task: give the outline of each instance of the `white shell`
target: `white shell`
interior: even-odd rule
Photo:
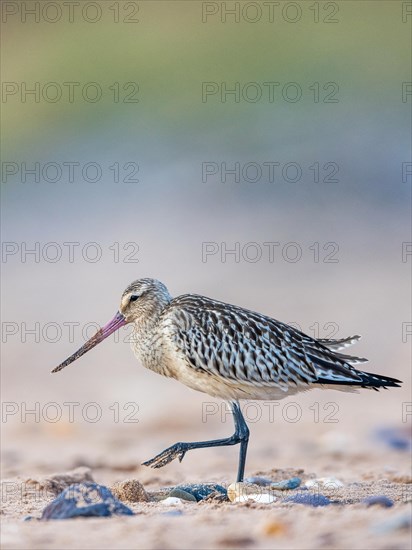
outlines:
[[[249,485],[245,483],[238,482],[230,485],[227,490],[228,497],[231,502],[236,503],[242,503],[250,501],[259,503],[268,504],[275,502],[276,498],[273,494],[265,492],[257,492],[257,487],[253,485]]]
[[[180,506],[183,504],[181,499],[176,497],[168,497],[161,501],[163,505],[168,506]]]
[[[306,481],[305,486],[311,489],[338,489],[344,487],[344,483],[338,479],[334,477],[323,477]]]

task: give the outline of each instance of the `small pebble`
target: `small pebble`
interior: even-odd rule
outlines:
[[[168,506],[180,506],[184,503],[183,502],[180,498],[174,497],[168,497],[160,501],[163,505]]]
[[[368,507],[376,505],[386,508],[391,508],[394,504],[393,500],[392,500],[384,495],[374,495],[366,498],[362,500],[362,503],[367,505]]]
[[[301,483],[301,479],[297,477],[296,477],[278,482],[274,482],[270,483],[270,487],[271,489],[280,490],[290,490],[295,489],[299,487]]]
[[[257,476],[253,476],[255,477],[250,477],[245,479],[245,482],[248,483],[260,486],[267,486],[271,485],[272,481],[268,478]]]
[[[284,499],[282,502],[289,503],[293,503],[307,505],[315,507],[331,505],[331,501],[325,496],[321,494],[302,493],[298,493]]]
[[[313,479],[306,481],[305,486],[309,489],[336,489],[344,487],[343,482],[338,479],[334,477],[323,477],[321,478]]]
[[[411,435],[409,430],[400,428],[384,428],[377,431],[376,434],[377,438],[379,439],[389,447],[393,449],[403,451],[407,451],[412,449],[412,440]]]
[[[174,488],[169,494],[169,497],[174,497],[187,501],[197,502],[196,497],[192,494],[177,487],[178,488]]]
[[[113,496],[111,492],[107,487],[91,482],[84,482],[86,483],[75,484],[68,487],[43,510],[41,520],[60,519],[67,519],[77,517],[106,517],[114,515],[134,515],[131,509],[126,506]]]
[[[150,500],[142,484],[138,481],[134,479],[130,479],[124,481],[115,483],[111,488],[112,492],[118,499],[122,501],[133,502],[146,502]]]
[[[227,492],[225,488],[218,484],[209,483],[211,484],[185,484],[176,486],[173,490],[178,489],[190,494],[193,495],[198,502],[208,497],[213,493],[217,493],[227,496]]]

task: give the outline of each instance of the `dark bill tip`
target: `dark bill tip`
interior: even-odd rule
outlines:
[[[119,312],[117,312],[113,319],[103,327],[93,336],[78,350],[64,361],[52,370],[51,372],[54,373],[58,372],[79,358],[86,353],[91,349],[101,342],[110,335],[126,324],[126,321],[123,315]]]

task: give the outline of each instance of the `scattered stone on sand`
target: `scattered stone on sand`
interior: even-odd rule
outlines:
[[[227,500],[227,493],[225,488],[219,484],[209,483],[202,484],[183,484],[172,487],[165,487],[152,491],[148,491],[149,500],[157,502],[162,501],[168,497],[176,497],[181,498],[174,491],[182,491],[186,494],[184,500],[188,500],[192,501],[192,498],[188,498],[187,494],[192,496],[198,502],[205,500],[215,499],[221,501]]]
[[[226,496],[227,492],[225,488],[219,484],[209,483],[204,484],[184,484],[176,486],[171,490],[181,490],[194,496],[198,502],[216,493]]]
[[[322,478],[311,479],[305,482],[305,486],[309,489],[318,489],[316,490],[322,489],[335,490],[344,487],[344,483],[338,479],[334,477],[320,477]]]
[[[175,487],[169,494],[169,498],[171,497],[175,497],[186,501],[197,502],[196,497],[192,494],[179,488],[180,487]]]
[[[165,506],[181,506],[183,503],[182,499],[175,497],[168,497],[164,499],[160,502]]]
[[[117,482],[110,488],[115,497],[122,501],[129,502],[145,502],[149,501],[149,497],[144,488],[142,484],[138,481],[134,479],[129,479],[121,482]]]
[[[293,503],[306,505],[315,507],[326,506],[332,503],[331,502],[330,499],[323,495],[318,493],[314,494],[308,492],[304,493],[300,492],[286,498],[281,502],[288,503]]]
[[[107,487],[91,482],[86,482],[72,485],[67,488],[43,510],[41,520],[60,519],[66,519],[78,517],[106,517],[114,515],[134,515],[132,510],[116,499]]]
[[[88,482],[94,482],[90,468],[86,467],[79,467],[71,471],[64,473],[57,473],[52,475],[39,478],[29,478],[25,480],[26,489],[28,493],[31,492],[31,486],[37,490],[44,491],[56,496],[69,486],[74,484]]]
[[[408,451],[412,449],[412,436],[409,428],[390,427],[388,428],[383,428],[377,431],[376,434],[377,439],[381,441],[391,448],[396,450],[403,451]]]
[[[297,477],[293,477],[293,478],[277,482],[271,482],[270,485],[270,489],[279,490],[283,491],[284,490],[291,490],[295,489],[299,487],[301,483],[301,479]]]
[[[380,506],[386,508],[392,507],[394,504],[393,500],[384,495],[373,495],[363,499],[362,503],[367,505],[368,507],[373,506]]]
[[[289,478],[283,479],[279,481],[274,481],[268,477],[260,476],[253,476],[245,479],[245,483],[256,485],[262,487],[270,487],[271,490],[277,490],[281,491],[286,490],[292,490],[298,488],[302,482],[301,478],[297,476],[293,476]],[[303,469],[298,471],[303,473]]]
[[[245,481],[247,483],[256,485],[261,486],[268,486],[272,484],[270,483],[273,483],[271,479],[264,477],[258,476],[254,476],[252,477],[246,478]]]
[[[243,482],[237,482],[229,485],[227,492],[229,500],[234,503],[241,503],[250,501],[254,502],[267,504],[272,503],[276,501],[276,496],[272,493],[267,492],[260,487],[252,484],[247,484]]]
[[[206,503],[223,503],[228,502],[228,498],[226,493],[224,494],[221,493],[216,491],[216,492],[211,493],[199,502]]]

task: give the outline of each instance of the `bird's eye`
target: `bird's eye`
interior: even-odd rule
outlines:
[[[129,302],[133,302],[137,300],[140,297],[137,295],[132,295],[129,300]]]

